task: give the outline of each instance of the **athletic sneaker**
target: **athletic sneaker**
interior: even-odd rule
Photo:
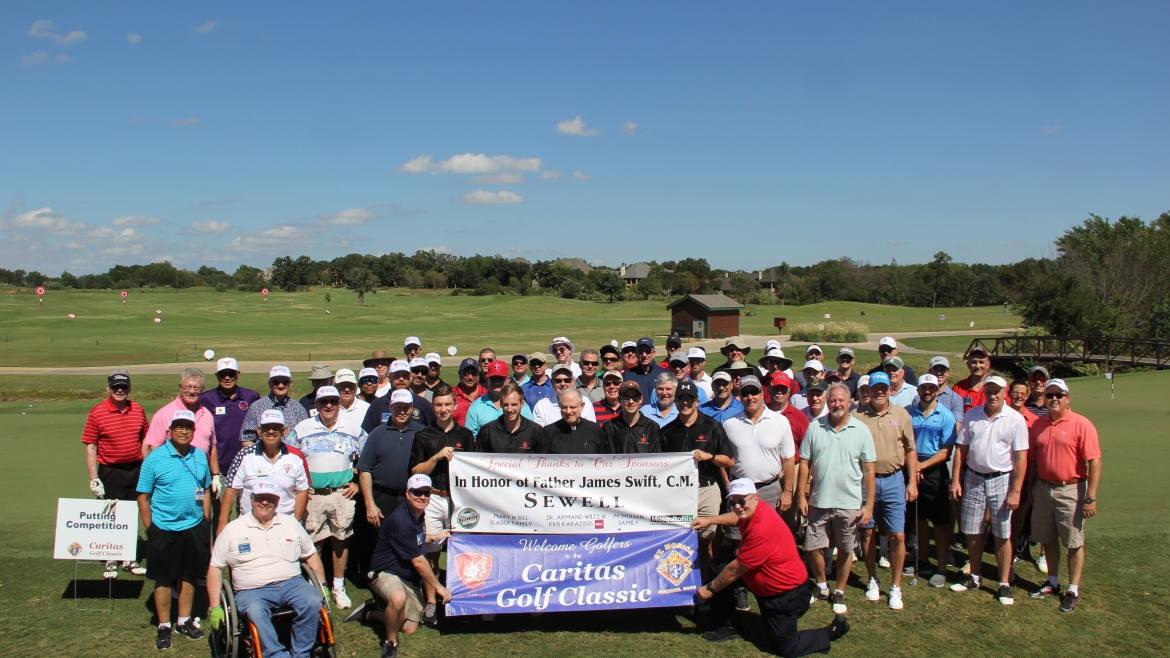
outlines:
[[[437,603],[426,603],[424,609],[424,613],[422,621],[425,624],[433,626],[437,625]]]
[[[146,574],[146,569],[140,565],[137,561],[122,562],[122,570],[137,576],[142,576]]]
[[[902,593],[900,587],[892,587],[889,592],[888,597],[888,604],[890,609],[897,610],[903,610],[903,604]]]
[[[748,589],[745,587],[738,587],[734,590],[735,604],[735,609],[738,611],[750,611],[750,602],[748,596]]]
[[[877,563],[878,567],[885,569],[889,569],[891,565],[888,559],[884,556],[879,556]]]
[[[931,587],[940,588],[945,586],[947,578],[946,579],[946,574],[942,572],[938,572],[933,575],[929,580],[929,584]]]
[[[912,562],[907,562],[904,566],[902,573],[905,576],[912,576],[916,575],[916,565]]]
[[[708,642],[717,643],[741,638],[741,636],[734,626],[727,625],[707,631],[702,634],[702,638]]]
[[[880,583],[876,577],[871,577],[868,582],[865,594],[866,600],[873,602],[880,600]]]
[[[930,577],[933,572],[933,567],[927,562],[919,562],[916,568],[918,576],[925,577]]]
[[[1045,582],[1041,588],[1031,593],[1030,597],[1034,599],[1043,599],[1051,595],[1060,596],[1059,586],[1054,586],[1049,582]]]
[[[116,579],[118,576],[118,567],[117,563],[112,561],[105,564],[105,570],[103,574],[103,578],[108,579]]]
[[[335,607],[342,610],[352,608],[352,601],[348,596],[344,588],[338,588],[334,587],[331,591],[333,598]]]
[[[1047,575],[1048,573],[1048,567],[1046,557],[1043,553],[1039,558],[1036,563],[1037,570],[1041,573]]]
[[[1079,595],[1067,590],[1062,599],[1059,609],[1060,612],[1071,613],[1075,611],[1078,603]]]
[[[170,626],[159,626],[156,641],[156,649],[161,651],[171,648],[172,644],[171,640],[172,630]]]
[[[952,585],[950,589],[954,592],[966,592],[972,590],[978,590],[980,586],[980,583],[974,576],[968,575],[963,580]]]
[[[837,615],[845,614],[848,610],[845,604],[845,596],[844,592],[838,591],[834,591],[830,597],[832,604],[832,611]]]
[[[997,593],[997,597],[1000,603],[1005,606],[1014,604],[1014,598],[1012,594],[1010,585],[1005,583],[1001,583],[998,588]]]
[[[830,590],[826,587],[824,590],[819,588],[814,585],[812,588],[812,594],[810,600],[810,604],[820,601],[827,601],[830,597]]]
[[[202,640],[205,636],[203,632],[199,627],[197,618],[191,616],[186,623],[178,625],[176,631],[192,640]]]
[[[392,643],[387,641],[382,644],[381,658],[397,658],[397,643]]]

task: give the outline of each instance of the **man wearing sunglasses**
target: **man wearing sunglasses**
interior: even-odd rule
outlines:
[[[216,439],[216,448],[220,472],[226,472],[228,468],[242,447],[240,433],[249,407],[261,398],[256,391],[238,385],[240,371],[236,359],[228,357],[217,360],[215,375],[218,381],[217,387],[202,394],[198,403],[212,414]]]
[[[620,352],[621,360],[621,369],[623,372],[631,370],[637,367],[639,362],[637,343],[633,341],[626,341],[621,344]]]
[[[598,374],[601,364],[599,351],[592,349],[587,349],[581,353],[579,363],[581,374],[577,376],[574,385],[581,393],[584,400],[591,405],[604,397],[604,391]]]
[[[618,417],[606,423],[602,429],[606,445],[606,452],[613,454],[652,453],[662,452],[661,430],[658,424],[641,413],[643,397],[638,381],[625,380],[619,387],[619,396],[623,410]]]
[[[562,404],[561,397],[564,392],[571,389],[575,391],[573,374],[568,365],[558,363],[552,367],[551,379],[556,396],[555,400],[541,398],[532,408],[532,420],[542,427],[549,426],[562,418],[561,408]],[[591,403],[580,412],[583,418],[596,422]]]
[[[631,369],[627,369],[623,376],[626,381],[636,381],[639,385],[639,390],[645,393],[654,390],[656,377],[664,371],[655,361],[656,351],[653,339],[649,337],[642,337],[636,342],[637,365]]]
[[[794,498],[795,474],[795,444],[790,424],[783,414],[774,412],[765,405],[764,389],[758,377],[749,374],[740,381],[740,399],[744,410],[728,419],[723,424],[736,464],[729,470],[733,479],[748,478],[753,482],[759,496],[782,513],[792,505]]]
[[[1032,537],[1043,544],[1048,561],[1048,582],[1031,596],[1036,599],[1060,595],[1059,576],[1060,546],[1066,546],[1070,583],[1058,607],[1061,612],[1070,613],[1075,611],[1079,597],[1079,586],[1085,559],[1083,521],[1096,515],[1096,497],[1102,469],[1102,457],[1096,429],[1087,418],[1068,409],[1071,399],[1067,383],[1060,378],[1046,381],[1044,398],[1049,412],[1035,423],[1030,431],[1029,478],[1035,477],[1033,491]]]
[[[611,344],[605,344],[599,350],[599,354],[602,367],[602,372],[616,371],[620,373],[622,369],[622,354],[618,347]]]
[[[131,389],[130,377],[126,370],[115,370],[107,379],[108,398],[90,410],[81,439],[85,447],[90,489],[97,499],[137,501],[137,485],[143,458],[143,441],[149,427],[144,411],[140,405],[128,399]],[[147,571],[134,560],[123,562],[122,569],[135,575],[144,575]],[[118,578],[117,563],[109,560],[105,566],[104,578]]]
[[[432,393],[441,386],[449,386],[441,377],[442,365],[441,356],[437,353],[427,353],[424,359],[428,366],[428,371],[424,379],[424,384],[427,390]],[[432,400],[434,395],[427,395],[427,399]]]
[[[479,354],[478,360],[481,370],[480,375],[481,377],[480,384],[486,384],[486,369],[489,364],[497,360],[495,351],[491,348],[483,348]]]
[[[530,379],[528,372],[529,366],[528,356],[522,353],[518,353],[512,356],[511,362],[513,373],[509,378],[509,381],[519,386],[526,384]]]
[[[878,367],[871,369],[868,374],[872,375],[876,372],[883,372],[887,371],[885,365],[887,359],[898,356],[899,350],[896,340],[889,335],[880,339],[878,349],[879,355],[882,360],[882,365]],[[901,367],[903,374],[903,381],[912,388],[916,389],[918,381],[915,371],[909,366],[903,365]]]
[[[1048,381],[1050,377],[1048,370],[1044,366],[1036,365],[1029,369],[1028,374],[1029,396],[1025,406],[1035,417],[1042,417],[1048,414],[1048,408],[1045,394]]]
[[[292,379],[290,370],[286,366],[278,365],[271,368],[268,382],[270,389],[270,393],[251,404],[241,428],[240,440],[243,449],[260,440],[257,432],[263,412],[274,409],[281,411],[286,424],[294,427],[300,422],[310,417],[302,406],[290,397]]]
[[[619,392],[623,380],[622,373],[616,370],[608,370],[601,376],[604,396],[600,401],[593,403],[593,408],[596,421],[599,425],[603,426],[621,414],[621,403]]]
[[[453,390],[455,401],[455,410],[453,416],[456,423],[465,426],[469,410],[473,403],[488,392],[487,387],[480,383],[481,367],[477,360],[470,358],[464,358],[461,363],[459,369],[459,383]]]
[[[431,391],[427,386],[426,380],[430,372],[431,366],[425,359],[416,357],[408,362],[411,377],[408,389],[415,395],[421,397],[429,402],[431,401]]]
[[[392,362],[389,369],[391,386],[391,393],[398,391],[404,391],[412,397],[411,413],[413,420],[425,427],[434,422],[434,413],[432,404],[423,397],[413,393],[410,389],[412,375],[410,363],[401,359]],[[362,428],[371,435],[376,427],[386,424],[392,416],[390,393],[376,399],[370,406],[362,423]]]
[[[721,423],[743,410],[743,405],[732,393],[732,378],[728,371],[719,371],[713,374],[711,380],[713,394],[712,398],[706,403],[700,405],[700,411]]]
[[[849,631],[849,622],[839,613],[827,627],[797,631],[799,619],[808,611],[810,603],[808,572],[798,553],[793,535],[771,506],[762,501],[750,479],[742,478],[730,482],[728,497],[730,511],[724,515],[696,518],[691,527],[700,531],[713,525],[735,526],[743,538],[738,554],[728,562],[715,564],[719,575],[696,591],[695,604],[710,603],[715,628],[702,634],[709,642],[720,642],[741,637],[733,616],[734,601],[731,592],[739,586],[746,586],[755,594],[770,641],[770,650],[779,656],[793,657],[830,652],[831,643]]]
[[[841,347],[836,358],[836,362],[838,366],[836,373],[840,376],[841,380],[851,391],[856,399],[856,393],[857,383],[861,375],[854,370],[854,366],[856,362],[854,349],[847,347]]]
[[[549,368],[550,358],[545,353],[535,352],[528,357],[530,377],[529,381],[521,386],[527,405],[533,408],[542,399],[547,399],[555,403],[556,399],[556,391],[553,385]]]
[[[358,382],[359,386],[358,399],[366,403],[365,408],[378,397],[379,375],[377,369],[370,367],[363,367],[358,374]]]

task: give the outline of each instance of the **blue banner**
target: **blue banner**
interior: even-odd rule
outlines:
[[[519,534],[454,534],[448,544],[447,583],[453,597],[445,609],[448,616],[480,614],[671,607],[690,605],[701,580],[698,566],[697,535],[689,528],[616,534],[525,535]]]

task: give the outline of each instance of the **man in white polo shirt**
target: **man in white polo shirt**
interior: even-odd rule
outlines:
[[[228,473],[228,487],[223,496],[218,530],[222,531],[228,522],[232,508],[239,496],[241,512],[250,509],[251,490],[256,482],[263,479],[277,487],[281,497],[277,511],[282,514],[294,515],[298,521],[304,518],[308,500],[309,480],[301,457],[290,452],[283,439],[289,433],[281,410],[270,409],[262,413],[257,431],[261,440],[238,453]]]
[[[792,504],[795,469],[795,445],[790,424],[782,413],[771,411],[764,402],[762,385],[755,375],[747,375],[740,380],[740,400],[744,407],[742,411],[724,421],[723,425],[731,445],[735,463],[730,472],[731,479],[750,478],[755,485],[760,498],[784,513]]]
[[[1007,383],[1001,376],[993,375],[983,381],[984,404],[966,411],[956,443],[959,451],[956,463],[967,465],[964,478],[954,478],[950,491],[952,499],[962,498],[960,530],[966,534],[972,573],[961,582],[951,586],[952,591],[963,592],[979,588],[981,581],[979,573],[986,531],[985,516],[990,513],[991,531],[994,536],[1000,584],[996,595],[1002,605],[1010,605],[1014,603],[1009,583],[1012,559],[1011,532],[1011,512],[1018,507],[1025,477],[1029,443],[1028,428],[1022,415],[1005,403]]]
[[[294,518],[275,511],[281,497],[278,486],[262,478],[253,485],[250,511],[225,526],[216,539],[207,574],[207,589],[209,600],[208,623],[217,630],[225,623],[225,613],[221,605],[222,568],[231,567],[231,581],[238,610],[254,624],[258,632],[262,651],[265,656],[293,656],[297,658],[309,656],[315,642],[322,599],[318,590],[301,575],[300,562],[305,562],[324,583],[323,565],[309,536]],[[289,605],[295,612],[291,635],[291,647],[283,646],[271,622],[272,610]]]

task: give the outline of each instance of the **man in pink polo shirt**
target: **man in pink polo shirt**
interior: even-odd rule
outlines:
[[[188,368],[183,371],[180,381],[180,392],[176,399],[161,408],[153,416],[143,444],[143,455],[148,455],[152,450],[165,444],[169,437],[169,426],[175,411],[184,409],[195,413],[195,434],[190,446],[201,449],[208,457],[212,476],[212,493],[218,498],[223,490],[224,482],[219,466],[214,423],[214,416],[198,402],[204,388],[204,376],[201,370],[194,368]]]
[[[1063,379],[1051,379],[1045,385],[1044,401],[1049,414],[1041,417],[1031,426],[1029,444],[1029,474],[1035,473],[1036,480],[1033,489],[1032,537],[1043,545],[1048,562],[1048,582],[1030,596],[1039,600],[1050,595],[1060,596],[1059,581],[1059,552],[1061,543],[1067,548],[1067,554],[1070,585],[1061,600],[1059,611],[1067,613],[1075,611],[1079,595],[1079,583],[1084,563],[1084,520],[1096,515],[1096,495],[1102,469],[1101,452],[1096,429],[1087,418],[1070,410],[1069,388]]]

